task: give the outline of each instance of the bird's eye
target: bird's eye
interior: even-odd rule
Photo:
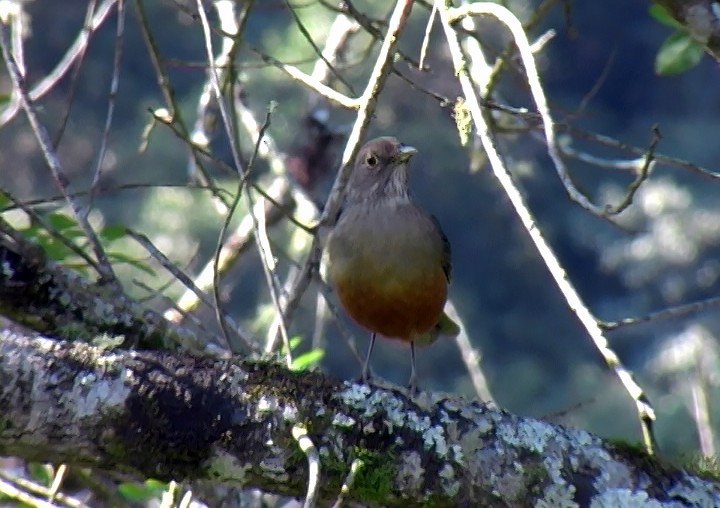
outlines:
[[[366,161],[365,161],[368,167],[372,168],[376,166],[378,162],[378,160],[376,156],[371,154],[367,156]]]

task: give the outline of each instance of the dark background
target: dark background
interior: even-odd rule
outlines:
[[[393,76],[382,94],[369,137],[391,134],[421,150],[412,167],[412,185],[420,201],[439,218],[453,245],[454,277],[451,293],[474,345],[482,352],[482,367],[498,404],[516,413],[548,417],[611,437],[639,440],[634,406],[564,301],[487,166],[471,173],[465,148],[461,147],[449,109]],[[599,318],[612,321],[715,295],[720,273],[720,183],[675,166],[658,165],[629,210],[619,217],[625,231],[589,214],[568,198],[536,134],[522,132],[502,136],[502,145],[534,215],[588,305]],[[557,5],[529,36],[533,40],[550,28],[558,33],[537,57],[541,76],[556,119],[642,148],[648,146],[655,123],[663,135],[658,151],[716,170],[719,153],[720,69],[709,57],[687,73],[661,78],[653,72],[655,53],[671,31],[647,15],[647,2],[614,1],[573,3],[569,21]],[[223,218],[215,214],[208,193],[181,188],[186,181],[187,152],[182,142],[162,126],[155,127],[147,151],[139,152],[143,128],[149,121],[148,109],[165,106],[130,1],[123,43],[120,85],[103,178],[106,189],[129,183],[148,183],[146,188],[103,193],[98,197],[92,217],[96,224],[124,224],[148,235],[168,256],[193,275],[211,256]],[[657,411],[660,448],[675,455],[695,452],[699,445],[693,417],[693,388],[705,390],[712,419],[718,419],[717,310],[610,332],[611,344],[648,393]],[[113,14],[94,35],[75,81],[68,75],[39,104],[43,122],[56,136],[73,94],[72,109],[57,151],[75,190],[86,189],[91,180],[105,120],[117,21]],[[187,121],[192,123],[205,75],[202,64],[205,53],[201,27],[169,1],[147,3],[152,33],[170,70],[170,79]],[[244,50],[239,57],[247,99],[260,121],[270,100],[279,102],[269,131],[284,152],[293,145],[308,98],[307,91],[277,70],[258,65],[258,59]],[[86,1],[30,2],[30,35],[25,41],[29,84],[45,76],[77,35],[85,15]],[[16,196],[31,199],[58,194],[25,119],[20,115],[0,130],[0,184]],[[300,67],[309,72],[316,57],[281,1],[256,2],[246,32],[246,42],[285,62],[307,61]],[[272,313],[255,251],[241,260],[224,282],[224,308],[262,338]],[[443,341],[418,352],[421,386],[473,396],[472,386],[454,341]],[[617,201],[632,178],[624,172],[567,160],[576,184],[596,202]],[[421,73],[399,62],[397,69],[450,99],[459,95],[440,27],[437,23],[430,42],[430,73]],[[372,366],[380,376],[404,384],[409,372],[409,356],[404,345],[383,341],[376,350]],[[329,325],[323,369],[337,377],[357,377],[360,369],[334,326]],[[320,47],[334,13],[311,1],[297,10]],[[523,77],[516,68],[503,75],[498,90],[511,106],[531,106]],[[429,11],[417,4],[400,47],[417,59]],[[314,315],[314,293],[308,293],[292,331],[308,346]],[[132,295],[147,296],[131,282],[134,277],[158,288],[170,278],[159,269],[155,278],[126,266],[118,269]],[[576,138],[572,146],[599,157],[627,159],[633,155]],[[501,50],[505,43],[504,32],[487,20],[479,24],[490,47]],[[370,61],[342,71],[359,94],[367,78]],[[353,3],[362,12],[381,19],[390,7],[379,1]],[[289,247],[287,225],[272,232],[277,246],[302,261]],[[147,254],[127,239],[114,245],[115,249],[144,260]],[[513,11],[526,20],[537,2],[508,2]],[[333,109],[330,124],[340,128],[353,121],[351,113]],[[361,35],[352,46],[356,62],[370,38]],[[212,145],[228,162],[231,158],[222,138]],[[215,175],[227,188],[235,188],[233,179],[218,171]],[[5,69],[0,70],[2,92],[10,90]],[[181,286],[173,283],[165,293],[177,299]],[[166,303],[156,298],[149,303],[163,310]],[[358,330],[361,350],[365,349],[366,335]],[[242,140],[247,155],[254,140]],[[200,313],[212,327],[212,313]],[[581,111],[581,101],[597,86]]]

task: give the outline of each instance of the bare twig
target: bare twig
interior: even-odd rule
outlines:
[[[530,45],[521,23],[506,7],[487,2],[467,4],[458,8],[449,8],[446,15],[448,24],[452,24],[468,16],[475,15],[492,15],[502,22],[510,31],[515,42],[524,67],[531,95],[540,114],[548,152],[560,179],[571,199],[590,212],[602,217],[607,216],[612,209],[596,205],[592,202],[576,188],[568,172],[557,145],[555,134],[555,125],[548,106],[543,89],[541,85]]]
[[[54,150],[48,133],[44,126],[39,120],[33,103],[28,94],[24,77],[21,73],[10,50],[8,27],[5,22],[0,21],[0,44],[3,56],[6,62],[15,91],[20,98],[21,104],[24,110],[58,188],[64,196],[71,209],[76,220],[90,243],[97,260],[97,270],[103,282],[112,285],[117,292],[121,290],[110,263],[99,240],[77,200],[70,195],[67,189],[69,181],[61,164]]]
[[[201,290],[195,286],[194,282],[159,250],[146,236],[127,228],[127,234],[140,244],[155,259],[159,262],[162,267],[172,274],[175,279],[179,281],[201,301],[210,308],[214,307],[211,301],[206,298]],[[221,313],[222,319],[226,322],[226,326],[234,330],[233,337],[237,336],[243,344],[244,348],[252,348],[249,334],[243,330],[228,316],[224,313]],[[225,345],[230,351],[237,351],[241,349],[234,339],[233,342]]]
[[[286,5],[299,29],[306,40],[311,46],[321,61],[325,64],[325,68],[354,95],[355,93],[351,84],[345,80],[342,76],[334,67],[330,59],[328,59],[325,52],[320,50],[312,38],[306,27],[304,25],[289,0],[284,0]]]
[[[361,105],[359,109],[342,157],[341,167],[339,171],[319,222],[330,226],[334,223],[344,195],[345,187],[349,178],[353,162],[359,149],[359,144],[368,126],[376,105],[379,94],[383,87],[392,68],[392,57],[399,35],[403,28],[408,17],[413,4],[412,0],[398,0],[390,20],[387,34],[364,92],[359,101]],[[305,264],[296,279],[284,310],[287,323],[291,322],[293,315],[299,304],[301,298],[311,281],[313,272],[319,265],[322,247],[317,235],[313,241],[310,253]]]
[[[249,46],[249,49],[265,62],[276,67],[284,72],[293,79],[312,89],[329,100],[349,109],[355,110],[361,107],[361,99],[357,99],[351,98],[337,91],[298,69],[297,67],[283,63],[253,47]]]
[[[360,28],[360,25],[353,19],[343,14],[338,14],[329,28],[327,38],[322,53],[323,58],[316,61],[311,77],[319,82],[326,82],[333,64],[337,58],[338,53],[345,44],[349,36]]]
[[[446,311],[451,318],[460,326],[460,332],[455,339],[463,361],[467,369],[475,391],[479,399],[487,403],[494,403],[495,401],[486,378],[480,366],[481,354],[477,347],[473,346],[465,330],[466,330],[452,302],[450,299],[446,305]]]
[[[642,165],[637,172],[634,180],[630,184],[625,195],[620,202],[612,206],[608,205],[606,210],[609,215],[617,215],[629,207],[632,203],[634,197],[640,187],[648,178],[655,163],[654,158],[655,149],[661,138],[658,127],[654,126],[652,130],[652,137]]]
[[[355,459],[351,464],[349,472],[345,479],[341,488],[340,494],[332,508],[341,508],[345,500],[345,497],[349,494],[351,489],[353,486],[358,471],[365,465],[361,459]]]
[[[434,3],[432,7],[431,13],[426,24],[425,32],[422,43],[420,52],[418,68],[422,70],[424,66],[424,62],[427,54],[427,50],[429,43],[433,25],[436,18],[437,12],[437,7]]]
[[[295,424],[291,429],[291,433],[301,450],[305,453],[308,464],[308,481],[306,497],[303,504],[303,508],[313,508],[316,506],[320,483],[320,455],[317,448],[308,434],[307,429],[299,424]]]
[[[112,75],[105,123],[102,135],[100,148],[98,152],[98,157],[91,185],[89,202],[85,212],[87,217],[92,208],[96,190],[100,180],[107,147],[107,143],[114,113],[115,101],[119,86],[120,66],[122,52],[125,18],[125,0],[118,0],[116,36]]]
[[[32,101],[36,101],[50,91],[56,84],[67,72],[76,61],[83,56],[89,40],[90,34],[98,28],[112,11],[112,8],[118,0],[104,0],[99,6],[93,15],[90,21],[83,29],[73,43],[64,54],[62,58],[51,72],[29,91],[29,96]],[[0,127],[9,122],[17,113],[21,107],[20,102],[17,97],[13,95],[13,99],[0,115]]]
[[[213,52],[210,26],[201,0],[197,0],[197,7],[205,40],[205,44],[208,61],[212,63],[210,71],[213,89],[223,122],[224,128],[229,140],[234,164],[241,178],[238,188],[238,195],[242,195],[253,222],[253,228],[256,239],[262,238],[258,220],[254,214],[252,198],[250,191],[244,183],[255,161],[263,141],[264,135],[270,124],[271,115],[275,107],[275,103],[271,102],[267,112],[265,120],[255,144],[255,148],[247,168],[243,169],[237,144],[236,131],[226,107],[224,101],[217,70],[214,66]],[[256,242],[271,299],[278,315],[282,315],[282,311],[279,294],[280,290],[275,272],[272,252],[265,249],[261,242]],[[286,324],[282,316],[280,330],[286,350],[285,356],[288,367],[292,366],[292,356]],[[219,255],[225,230],[237,204],[238,196],[232,206],[223,227],[217,249],[216,260]],[[217,306],[219,306],[218,291],[218,278],[216,274],[214,283]],[[230,28],[229,23],[227,27],[232,29],[231,35],[237,37],[239,29],[238,24]],[[227,337],[227,333],[223,326],[223,332]]]
[[[10,499],[19,501],[24,504],[38,508],[57,508],[54,503],[48,502],[34,496],[14,485],[10,482],[0,478],[0,494],[2,494]]]
[[[51,489],[45,486],[29,480],[9,474],[7,471],[0,469],[0,479],[9,483],[19,490],[36,494],[48,498],[51,494]],[[53,497],[56,504],[50,506],[56,506],[58,502],[71,508],[88,508],[86,504],[73,497],[66,495],[61,492],[55,492]],[[0,491],[4,490],[0,486]]]
[[[437,0],[440,17],[458,78],[477,131],[489,160],[494,174],[506,193],[527,232],[567,302],[585,328],[608,365],[616,374],[629,394],[634,399],[640,420],[644,441],[648,450],[651,454],[655,447],[652,425],[655,419],[654,411],[643,391],[609,345],[601,327],[597,320],[582,300],[550,246],[543,236],[496,148],[493,134],[490,130],[484,116],[472,81],[464,62],[464,58],[457,34],[450,24],[466,15],[490,14],[513,26],[512,32],[526,43],[526,39],[519,23],[509,10],[497,4],[487,3],[476,3],[461,9],[449,9],[442,0]],[[520,50],[527,70],[534,69],[531,55],[525,54]],[[545,126],[547,143],[554,142],[553,128],[551,124]],[[542,97],[542,91],[533,90],[536,101],[547,107],[538,97]],[[530,89],[541,87],[536,75]],[[541,113],[544,121],[552,122],[552,118]],[[524,44],[518,40],[518,46]]]
[[[667,308],[638,317],[627,318],[617,321],[608,322],[600,321],[599,326],[606,331],[612,331],[619,328],[633,326],[659,320],[676,318],[698,313],[713,308],[720,307],[720,297],[714,297]]]

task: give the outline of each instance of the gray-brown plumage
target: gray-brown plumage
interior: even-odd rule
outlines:
[[[440,335],[458,334],[458,327],[443,313],[451,270],[450,245],[437,220],[414,203],[408,190],[408,161],[418,151],[391,137],[383,137],[367,142],[359,152],[348,186],[345,205],[337,223],[328,238],[326,249],[327,274],[343,307],[354,320],[372,332],[370,347],[363,371],[363,378],[367,379],[369,362],[376,334],[410,342],[412,368],[410,386],[413,391],[416,383],[414,345],[432,343]]]

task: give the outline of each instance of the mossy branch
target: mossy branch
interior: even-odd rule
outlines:
[[[401,391],[333,380],[318,373],[291,373],[279,364],[239,359],[223,360],[174,352],[107,350],[86,345],[6,333],[0,337],[0,454],[115,470],[139,476],[178,481],[211,480],[293,496],[304,496],[308,477],[307,462],[291,433],[293,428],[301,424],[321,456],[319,500],[336,500],[353,463],[361,465],[345,498],[372,505],[501,506],[626,506],[632,501],[658,502],[652,506],[711,506],[720,504],[720,485],[668,467],[639,451],[618,447],[588,433],[514,415],[478,403],[424,393],[411,401]]]

